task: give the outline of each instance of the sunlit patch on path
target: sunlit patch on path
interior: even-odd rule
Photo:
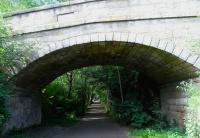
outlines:
[[[127,138],[128,133],[128,129],[119,125],[111,120],[103,111],[103,107],[99,104],[92,104],[88,109],[88,111],[84,117],[83,117],[79,123],[70,127],[61,127],[57,126],[48,128],[38,128],[30,130],[26,133],[32,136],[38,137],[41,138]]]

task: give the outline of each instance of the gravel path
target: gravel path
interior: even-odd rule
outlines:
[[[92,104],[89,108],[89,109],[84,118],[82,118],[80,122],[70,127],[61,127],[55,126],[57,127],[40,128],[36,128],[28,131],[26,134],[33,136],[37,138],[39,137],[40,138],[127,138],[128,130],[127,128],[123,127],[122,127],[108,118],[104,112],[103,114],[103,109],[101,105],[99,104]]]

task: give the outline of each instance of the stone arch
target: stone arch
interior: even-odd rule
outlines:
[[[27,88],[29,87],[29,83],[35,84],[37,80],[42,80],[41,76],[47,79],[42,86],[43,82],[39,82],[40,86],[36,85],[30,86],[31,88],[42,87],[66,71],[68,71],[79,68],[92,65],[105,64],[112,64],[127,65],[127,59],[129,65],[136,68],[134,69],[147,73],[150,69],[149,75],[155,75],[156,71],[154,70],[159,70],[157,76],[161,78],[157,78],[158,84],[163,84],[169,82],[178,81],[195,77],[196,76],[196,72],[200,67],[200,59],[198,55],[194,55],[178,46],[174,45],[174,43],[163,40],[157,39],[143,35],[139,35],[129,32],[96,32],[98,33],[85,34],[64,39],[64,40],[54,42],[50,42],[43,44],[42,48],[37,51],[37,55],[33,59],[33,61],[29,64],[15,76],[13,78],[17,86]],[[50,76],[52,72],[52,77],[46,78],[42,73],[49,74]],[[136,63],[131,64],[134,60],[134,58],[140,62],[139,65]],[[66,60],[66,63],[62,61],[63,65],[61,64],[55,64],[60,62],[60,60]],[[100,59],[95,59],[91,57],[86,57],[92,55],[97,57]],[[157,68],[150,70],[154,65],[155,64]],[[122,58],[114,59],[110,59],[118,56]],[[143,70],[139,67],[137,68],[136,66],[143,66]],[[173,74],[169,79],[166,74],[170,75]],[[105,61],[100,61],[102,57]],[[68,57],[64,55],[68,53]],[[136,57],[134,57],[134,50]],[[37,79],[37,72],[39,77]],[[130,57],[131,53],[133,57]],[[75,63],[79,61],[79,64]],[[153,62],[151,64],[147,62]],[[45,69],[51,69],[46,71]],[[122,62],[126,60],[123,64]],[[95,51],[95,47],[97,51]]]
[[[115,1],[97,0],[77,0],[72,3],[42,7],[10,14],[6,19],[13,29],[17,38],[25,40],[38,40],[40,49],[36,49],[36,53],[26,67],[19,68],[15,67],[18,73],[10,79],[15,82],[16,86],[13,96],[10,97],[7,102],[9,109],[12,112],[11,117],[5,125],[5,131],[14,128],[19,129],[40,123],[41,119],[40,102],[39,98],[40,90],[43,87],[49,82],[66,71],[91,65],[102,64],[115,64],[129,66],[134,69],[138,70],[154,79],[160,85],[196,77],[196,71],[200,69],[200,60],[199,56],[191,54],[180,47],[186,47],[190,43],[185,41],[194,38],[199,38],[199,31],[195,28],[199,28],[198,9],[200,3],[197,1],[186,1],[175,2],[171,0],[167,2],[157,2],[145,0],[138,1],[128,0]],[[177,97],[176,90],[176,85],[169,84],[170,88],[166,85],[161,88],[164,94],[163,107],[171,112],[166,112],[171,117],[178,118],[174,112],[175,107],[178,111],[180,107],[173,106],[179,103],[184,103],[182,97]],[[145,9],[144,13],[141,9]],[[91,54],[91,57],[87,57]]]
[[[38,52],[27,66],[23,69],[19,71],[17,75],[13,76],[11,80],[15,82],[16,88],[13,96],[12,96],[7,100],[7,104],[11,113],[11,117],[5,125],[4,130],[5,132],[14,128],[19,129],[41,123],[41,119],[40,89],[44,87],[44,86],[63,73],[71,70],[87,66],[96,65],[101,65],[110,64],[127,66],[145,73],[157,81],[158,84],[165,84],[171,82],[173,82],[196,77],[196,72],[200,67],[200,56],[194,55],[179,47],[174,45],[174,43],[141,35],[125,32],[96,32],[98,33],[85,34],[73,37],[67,38],[63,40],[54,42],[50,42],[42,44],[42,48],[37,51]]]

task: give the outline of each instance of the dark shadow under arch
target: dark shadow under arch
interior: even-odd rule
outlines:
[[[104,41],[102,42],[93,42],[75,45],[60,49],[47,54],[31,63],[27,67],[22,70],[15,76],[12,79],[15,83],[17,87],[24,88],[40,89],[42,88],[57,77],[68,71],[84,67],[96,65],[119,65],[126,66],[133,69],[138,71],[149,77],[159,84],[163,84],[191,78],[195,77],[198,69],[191,64],[176,56],[172,54],[154,47],[133,43],[114,41]]]

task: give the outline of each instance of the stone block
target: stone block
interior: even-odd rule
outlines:
[[[29,127],[35,125],[39,125],[41,122],[42,115],[41,114],[41,105],[40,96],[38,92],[39,91],[25,90],[20,88],[16,88],[15,91],[14,95],[11,96],[6,99],[6,104],[9,114],[10,112],[10,117],[6,123],[4,125],[3,129],[3,133],[5,133],[11,130],[19,130],[23,128]]]

